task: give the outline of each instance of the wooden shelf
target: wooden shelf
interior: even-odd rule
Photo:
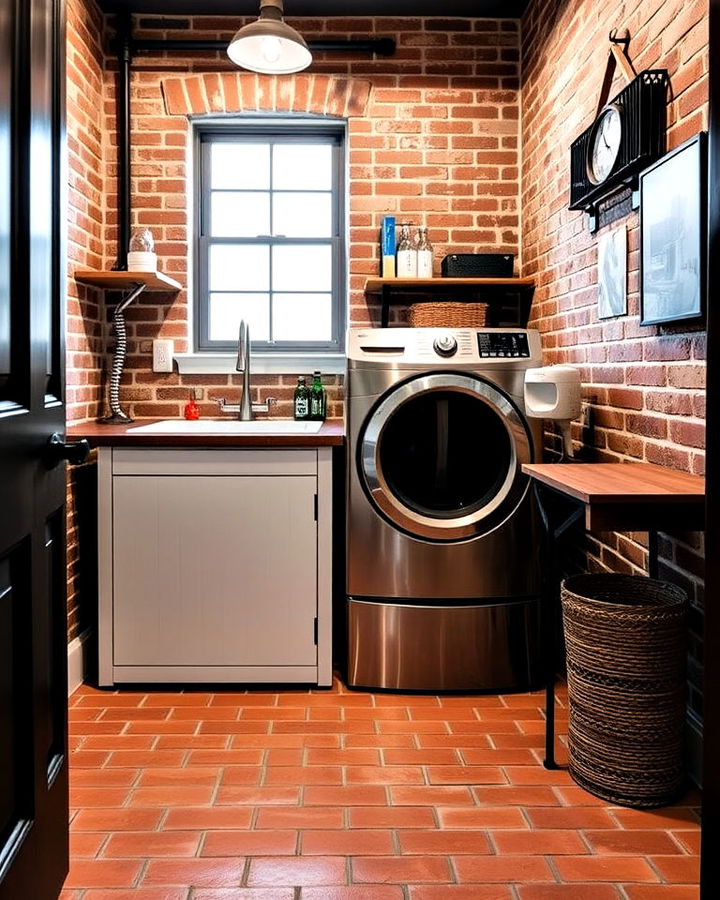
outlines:
[[[74,272],[75,280],[81,283],[103,288],[109,290],[122,290],[131,289],[140,285],[144,285],[146,290],[172,292],[181,290],[182,285],[173,279],[157,271],[151,272],[125,271],[99,271],[88,269],[81,269]]]
[[[365,293],[378,293],[388,288],[398,292],[421,291],[431,289],[449,289],[475,287],[490,287],[527,289],[536,286],[533,278],[467,278],[439,277],[437,278],[393,278],[389,279],[375,278],[368,278],[365,285]]]
[[[440,278],[368,278],[365,285],[365,294],[379,294],[381,299],[381,328],[389,325],[389,309],[391,305],[405,305],[409,302],[425,302],[443,299],[488,302],[488,327],[526,327],[535,285],[533,278]]]

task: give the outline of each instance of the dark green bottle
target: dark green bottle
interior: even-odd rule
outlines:
[[[321,382],[321,372],[316,370],[313,374],[313,381],[310,390],[310,419],[322,421],[326,416],[326,395]]]
[[[298,379],[298,383],[294,393],[294,418],[297,420],[306,420],[310,418],[310,390],[306,385],[305,378],[301,376]]]

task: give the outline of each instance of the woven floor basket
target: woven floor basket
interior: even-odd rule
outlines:
[[[569,772],[575,781],[592,794],[618,804],[640,808],[662,806],[676,798],[684,786],[683,757],[685,714],[686,619],[687,599],[685,593],[673,585],[640,576],[601,574],[568,577],[562,584],[561,595],[567,663],[569,711]]]
[[[408,309],[410,327],[481,327],[486,324],[488,307],[486,303],[440,302],[413,303]]]

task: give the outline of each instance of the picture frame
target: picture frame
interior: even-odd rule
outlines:
[[[697,318],[704,314],[706,285],[707,155],[705,132],[700,132],[647,168],[639,176],[640,202],[640,325],[653,325]]]
[[[598,241],[598,300],[597,309],[598,319],[605,319],[627,315],[627,233],[626,224],[622,225],[602,235]]]

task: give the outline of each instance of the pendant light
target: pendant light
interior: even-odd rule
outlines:
[[[313,59],[304,38],[294,29],[283,21],[283,0],[260,0],[260,14],[256,21],[239,29],[228,46],[227,52],[232,61],[243,68],[263,74],[289,74],[300,71],[308,67]]]

